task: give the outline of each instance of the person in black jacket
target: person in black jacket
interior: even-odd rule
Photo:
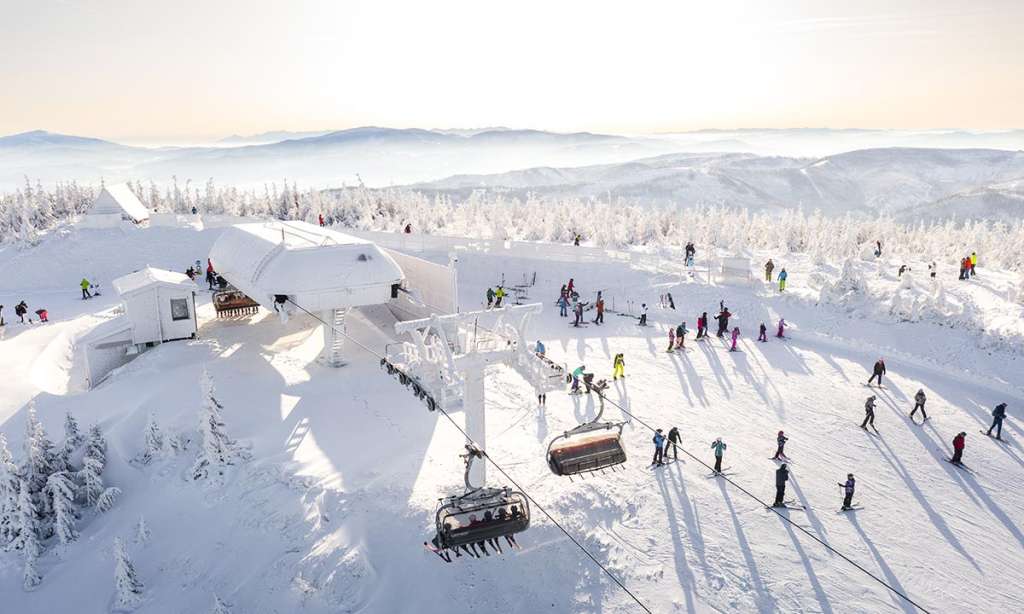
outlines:
[[[1006,414],[1006,403],[1001,403],[995,407],[992,413],[993,419],[992,425],[985,434],[991,436],[991,433],[994,427],[997,431],[995,438],[1001,440],[1001,427]]]
[[[882,385],[882,376],[886,373],[886,369],[884,361],[882,358],[879,358],[874,365],[873,369],[873,373],[871,377],[868,381],[868,386],[877,378],[879,387],[883,386]]]
[[[777,460],[781,458],[786,458],[786,455],[784,453],[784,447],[788,439],[784,434],[783,430],[779,430],[777,437],[777,450],[772,460]]]
[[[776,470],[776,496],[772,507],[780,507],[784,506],[784,502],[786,483],[788,479],[789,472],[785,463],[784,463]]]
[[[24,316],[28,311],[28,307],[25,301],[22,301],[16,305],[15,309],[15,313],[19,318],[21,323],[23,324],[25,323]]]
[[[875,395],[870,395],[865,402],[865,418],[863,422],[860,426],[865,429],[869,423],[874,430],[874,412],[876,397]]]
[[[923,422],[928,419],[925,409],[926,395],[922,388],[914,396],[915,401],[915,405],[910,415],[911,420],[920,408],[923,416]]]
[[[673,426],[668,433],[668,443],[671,445],[674,459],[678,461],[678,446],[681,442],[681,437],[677,427]],[[666,445],[666,452],[668,448]]]
[[[729,318],[733,315],[724,306],[722,310],[714,319],[718,320],[719,325],[717,333],[717,337],[722,337],[725,333],[727,331]]]

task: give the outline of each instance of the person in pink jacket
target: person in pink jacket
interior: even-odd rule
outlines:
[[[737,351],[737,340],[740,334],[740,331],[738,327],[734,327],[731,335],[732,341],[732,345],[729,351]]]

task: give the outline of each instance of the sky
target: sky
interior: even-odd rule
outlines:
[[[368,125],[433,128],[500,126],[567,131],[643,133],[719,128],[829,127],[1010,129],[1024,126],[1024,1],[744,1],[543,1],[247,0],[105,1],[0,0],[0,135],[38,129],[127,141],[162,139],[188,141],[275,130],[326,130]]]

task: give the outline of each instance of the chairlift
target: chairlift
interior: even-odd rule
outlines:
[[[572,476],[607,469],[625,463],[626,455],[621,439],[624,422],[600,422],[604,409],[604,390],[607,386],[607,382],[602,380],[591,388],[597,392],[600,406],[597,416],[591,421],[580,425],[554,438],[548,446],[547,459],[549,467],[556,476]]]
[[[474,486],[470,483],[470,473],[473,461],[484,458],[483,450],[471,445],[466,445],[467,454],[463,455],[466,467],[464,477],[465,493],[441,499],[435,515],[438,547],[442,549],[453,549],[507,536],[522,532],[528,529],[530,522],[530,510],[528,500],[524,494],[506,487],[498,488],[489,488]]]

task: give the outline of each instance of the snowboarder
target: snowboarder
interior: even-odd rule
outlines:
[[[784,338],[785,321],[782,317],[779,320],[776,337],[779,338]]]
[[[855,483],[854,474],[850,473],[845,483],[838,483],[838,485],[844,489],[844,498],[842,508],[845,511],[852,508],[852,500],[855,489]]]
[[[669,342],[668,345],[667,352],[672,352],[675,346],[675,342],[676,328],[669,326],[668,331],[668,338]]]
[[[865,418],[860,426],[865,429],[869,423],[874,430],[874,411],[876,399],[876,395],[870,395],[865,402]]]
[[[676,328],[676,349],[685,349],[685,338],[689,331],[688,330],[684,321]]]
[[[922,388],[915,394],[915,405],[910,415],[911,420],[919,408],[922,412],[924,422],[928,419],[925,409],[926,395]]]
[[[662,466],[664,465],[663,458],[665,439],[664,435],[662,433],[662,429],[658,428],[655,433],[652,440],[655,446],[654,457],[651,465]]]
[[[647,318],[648,308],[644,302],[641,307],[641,312],[639,322],[639,326],[647,326]]]
[[[557,302],[560,312],[560,317],[568,317],[568,309],[569,303],[566,292],[560,297]]]
[[[784,503],[786,484],[788,480],[789,472],[787,468],[787,464],[783,463],[776,471],[775,481],[776,489],[776,496],[772,507],[783,507]]]
[[[711,448],[714,449],[715,461],[714,471],[716,474],[720,474],[722,470],[721,465],[724,452],[727,446],[722,440],[720,436],[711,444]]]
[[[624,372],[624,353],[619,353],[614,356],[613,361],[613,381],[625,377]]]
[[[954,453],[950,462],[957,465],[961,464],[963,451],[964,451],[966,432],[961,432],[953,438],[953,443]]]
[[[493,305],[495,297],[495,291],[491,288],[489,286],[486,292],[487,304],[487,309],[491,309]]]
[[[583,302],[577,302],[574,306],[574,316],[575,318],[573,327],[579,327],[582,321],[583,317]]]
[[[780,272],[778,276],[779,287],[779,291],[782,292],[785,290],[787,277],[788,275],[785,268],[783,267]]]
[[[574,394],[579,392],[579,387],[580,381],[584,373],[585,369],[585,365],[581,365],[574,370],[573,370],[571,374],[572,380],[572,387],[570,393]]]
[[[715,319],[718,321],[718,326],[717,337],[723,337],[728,328],[728,321],[732,314],[723,306],[721,311]]]
[[[28,307],[25,301],[23,300],[15,306],[15,314],[20,318],[20,323],[24,324],[25,322],[24,316],[28,311]]]
[[[993,420],[992,424],[986,433],[986,435],[991,436],[991,433],[994,427],[997,431],[995,438],[1001,440],[1001,427],[1006,414],[1006,403],[999,403],[992,412]]]
[[[597,300],[595,304],[596,316],[594,322],[595,324],[599,325],[603,324],[604,318],[605,307],[605,303],[603,297],[601,297],[599,292]]]
[[[732,344],[729,351],[737,351],[737,340],[740,335],[740,330],[738,327],[734,327],[733,332],[732,330],[731,336]]]
[[[83,278],[80,283],[80,287],[82,292],[82,300],[88,299],[92,297],[92,295],[89,290],[91,285],[87,278]]]
[[[697,334],[696,338],[700,339],[706,336],[707,322],[707,312],[703,312],[701,316],[698,317],[697,322]]]
[[[671,445],[673,453],[674,460],[678,460],[678,447],[681,443],[681,436],[677,427],[673,426],[668,433],[668,442],[666,445],[666,451],[667,453],[668,446]]]
[[[494,292],[494,300],[495,298],[494,307],[497,308],[501,308],[502,301],[506,294],[502,286],[500,284]]]
[[[877,378],[879,387],[882,387],[882,376],[886,373],[886,369],[884,361],[881,357],[876,362],[873,367],[873,373],[869,380],[867,384],[870,386],[872,382]]]
[[[766,325],[762,322],[759,327],[759,332],[758,341],[763,342],[767,342],[766,331]]]
[[[774,456],[773,455],[773,460],[785,459],[787,458],[784,452],[784,447],[789,438],[784,435],[784,431],[780,430],[777,436],[777,450]]]
[[[775,265],[770,257],[765,266],[765,281],[770,283],[772,278],[772,273],[775,267]]]

